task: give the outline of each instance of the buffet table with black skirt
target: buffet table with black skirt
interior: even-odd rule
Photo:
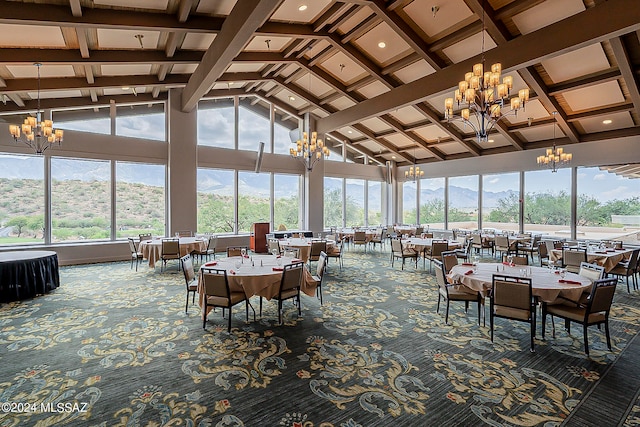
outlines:
[[[24,299],[47,293],[60,286],[57,253],[52,251],[10,251],[8,252],[0,252],[0,302],[7,302]]]

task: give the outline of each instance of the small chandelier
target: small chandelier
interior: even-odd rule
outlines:
[[[325,145],[322,139],[317,139],[317,132],[311,132],[311,140],[309,141],[307,132],[303,132],[303,138],[296,140],[296,148],[290,148],[290,155],[302,162],[307,170],[311,171],[316,163],[322,158],[329,157],[330,151]]]
[[[479,144],[488,142],[488,136],[496,124],[506,116],[515,115],[521,107],[524,111],[525,104],[529,99],[529,88],[521,89],[516,97],[509,99],[513,83],[513,76],[506,76],[501,80],[502,67],[500,63],[492,64],[490,70],[484,70],[484,35],[485,31],[484,18],[484,7],[483,5],[482,26],[482,62],[473,65],[472,71],[465,74],[465,79],[459,82],[458,87],[455,91],[454,97],[445,99],[445,117],[446,121],[459,120],[471,127],[475,133]],[[454,113],[454,99],[458,107],[463,103],[463,108],[457,117]]]
[[[42,64],[36,62],[38,87],[37,90],[37,108],[36,117],[28,116],[22,125],[9,125],[9,132],[13,137],[15,142],[22,142],[34,150],[36,154],[41,155],[50,147],[54,144],[60,146],[63,139],[63,130],[57,129],[53,129],[53,124],[52,120],[42,120],[42,113],[40,107],[40,68]]]
[[[421,170],[419,166],[417,166],[416,162],[415,151],[415,147],[414,150],[414,164],[410,167],[408,171],[405,171],[405,178],[409,178],[413,180],[414,181],[417,179],[422,178],[424,175],[424,170]]]
[[[562,147],[556,147],[556,135],[555,133],[556,125],[554,122],[553,131],[553,143],[552,148],[546,149],[545,155],[537,156],[537,164],[542,167],[547,167],[551,169],[554,174],[560,166],[569,164],[572,159],[572,153],[565,153]],[[557,115],[557,111],[553,111],[554,120],[558,120],[554,117]]]

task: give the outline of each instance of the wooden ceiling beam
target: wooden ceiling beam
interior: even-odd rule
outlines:
[[[550,86],[547,86],[547,94],[551,96],[556,96],[566,91],[590,87],[599,84],[614,80],[616,80],[622,76],[619,69],[615,67],[611,67],[611,68],[593,73]]]
[[[631,100],[634,105],[636,115],[640,116],[640,92],[637,80],[630,59],[628,50],[620,37],[615,37],[609,41],[622,76],[623,77],[630,95]]]
[[[80,2],[80,0],[70,0],[70,6],[72,13],[73,17],[78,17],[82,16],[82,10]]]
[[[177,52],[169,59],[164,52],[160,50],[95,50],[91,51],[90,57],[83,57],[82,53],[74,49],[47,49],[25,48],[0,48],[0,65],[15,65],[32,64],[36,62],[53,65],[78,65],[133,64],[197,64],[203,59],[203,52],[192,50],[182,50]]]
[[[211,87],[224,72],[233,59],[241,52],[254,35],[255,31],[264,23],[281,4],[285,0],[245,0],[236,4],[224,22],[220,31],[204,55],[201,62],[190,78],[182,93],[181,107],[184,112],[192,111],[197,105],[198,101]]]
[[[333,21],[331,25],[327,31],[330,33],[337,31],[340,26],[350,19],[357,13],[361,10],[362,6],[360,5],[350,5],[347,10],[343,14]],[[313,30],[318,32],[319,30]]]
[[[108,107],[112,99],[118,104],[133,104],[151,102],[158,102],[166,99],[166,93],[155,99],[150,94],[144,93],[136,96],[132,94],[97,97],[97,102],[88,97],[60,98],[46,98],[40,100],[41,109],[45,110],[50,109],[54,110],[59,109],[90,108],[88,107]],[[21,106],[23,110],[31,110],[35,111],[37,108],[37,100],[26,100]],[[4,105],[0,102],[0,113],[7,113],[16,112],[16,107],[9,105]]]
[[[473,143],[465,139],[465,138],[457,129],[454,125],[442,120],[440,116],[424,103],[420,103],[414,106],[433,123],[439,128],[451,136],[454,140],[462,145],[474,156],[480,156],[481,152],[479,148]]]
[[[374,14],[366,18],[360,23],[358,25],[342,36],[341,43],[348,43],[360,37],[382,22],[382,18]]]
[[[322,30],[324,26],[328,25],[335,17],[340,15],[344,8],[347,7],[345,4],[338,3],[334,3],[319,17],[313,22],[313,27],[314,31],[318,31]]]

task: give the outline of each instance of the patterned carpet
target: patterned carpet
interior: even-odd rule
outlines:
[[[347,252],[342,270],[332,261],[324,280],[324,304],[303,294],[301,318],[290,301],[285,302],[284,325],[277,325],[276,303],[267,301],[262,317],[245,323],[243,308],[234,313],[231,335],[226,332],[226,319],[214,312],[203,331],[197,304],[184,313],[185,291],[182,273],[147,269],[131,270],[127,262],[61,268],[61,287],[47,296],[0,306],[0,400],[4,413],[0,413],[0,426],[272,426],[329,427],[459,425],[512,426],[559,425],[640,328],[640,293],[629,295],[623,285],[618,286],[611,323],[613,353],[607,351],[603,333],[592,327],[589,332],[591,359],[584,356],[581,327],[573,326],[571,336],[558,327],[556,338],[536,339],[536,352],[530,354],[527,324],[497,319],[494,344],[489,341],[489,327],[479,327],[474,306],[465,314],[462,303],[453,303],[448,326],[436,311],[437,294],[434,276],[422,269],[390,267],[389,253],[365,253],[359,248]],[[632,411],[626,425],[637,425],[638,411]],[[6,402],[16,402],[9,413]]]

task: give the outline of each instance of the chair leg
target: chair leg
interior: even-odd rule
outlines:
[[[207,312],[207,306],[206,295],[205,297],[205,301],[203,311],[203,328],[204,330],[206,326]]]
[[[436,312],[439,314],[439,310],[441,297],[440,293],[438,293],[438,297],[437,308]]]
[[[531,352],[535,352],[534,344],[535,330],[535,315],[531,315],[530,334],[530,350]]]
[[[494,321],[493,310],[491,306],[490,309],[490,338],[492,343],[494,340]]]
[[[605,320],[605,331],[607,344],[609,351],[612,351],[610,336],[609,329],[608,320],[608,316]]]
[[[481,302],[479,298],[477,302],[478,318],[478,324],[480,327],[481,313]]]
[[[189,291],[187,291],[186,302],[185,309],[185,313],[187,313],[188,307],[188,301]]]
[[[228,333],[230,333],[231,329],[232,310],[232,306],[229,306],[228,323]]]
[[[449,305],[449,301],[447,298],[446,303],[447,303],[446,307],[445,320],[445,324],[448,324]]]
[[[278,302],[278,320],[279,324],[282,324],[282,300],[279,299]]]
[[[589,356],[588,339],[588,328],[586,323],[584,324],[583,325],[583,336],[585,349],[585,353],[588,357]]]

